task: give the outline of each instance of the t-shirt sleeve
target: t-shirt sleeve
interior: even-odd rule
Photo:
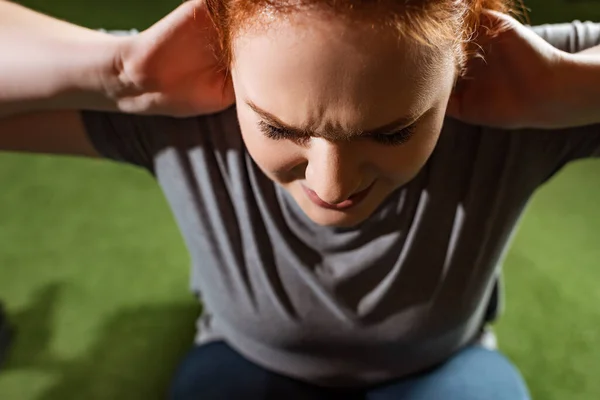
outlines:
[[[142,167],[152,172],[154,171],[154,161],[156,153],[168,145],[169,141],[167,135],[176,131],[179,125],[176,120],[164,117],[144,116],[108,112],[90,111],[82,111],[81,115],[89,140],[100,155],[109,159]]]
[[[155,174],[161,155],[175,151],[182,156],[188,156],[191,151],[201,148],[206,157],[206,162],[213,162],[230,150],[241,154],[245,151],[239,130],[235,107],[231,107],[226,110],[215,114],[182,118],[162,116],[145,116],[113,112],[91,111],[81,111],[82,119],[88,138],[98,153],[109,159],[142,167]]]
[[[600,158],[600,124],[595,125],[544,132],[545,139],[547,148],[551,148],[553,156],[552,170],[550,176],[557,172],[570,162],[575,160],[594,157]]]

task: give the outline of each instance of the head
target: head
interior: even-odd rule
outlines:
[[[317,224],[346,227],[366,220],[392,192],[412,179],[426,163],[438,141],[449,97],[468,60],[474,53],[472,41],[483,8],[507,11],[507,0],[207,0],[209,11],[219,31],[222,49],[234,83],[238,116],[243,138],[250,155],[267,176],[288,191],[309,218]]]

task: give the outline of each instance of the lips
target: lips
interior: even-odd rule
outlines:
[[[351,208],[355,206],[363,200],[369,193],[374,184],[371,184],[370,186],[363,190],[354,194],[347,199],[342,202],[335,204],[328,203],[321,199],[317,194],[317,193],[303,185],[302,186],[308,198],[316,205],[323,208],[333,210],[346,210]]]

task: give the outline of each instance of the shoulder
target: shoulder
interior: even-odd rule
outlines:
[[[242,150],[243,146],[235,106],[218,113],[207,115],[183,118],[160,116],[151,116],[95,111],[82,111],[82,117],[88,137],[98,153],[108,158],[143,166],[149,169],[154,169],[153,165],[157,156],[164,154],[167,149],[187,152],[198,147],[207,152],[233,149]]]
[[[189,126],[189,129],[203,136],[201,141],[206,144],[210,144],[215,147],[220,148],[237,149],[243,147],[243,143],[237,113],[236,106],[232,107],[217,113],[189,118],[183,123]]]

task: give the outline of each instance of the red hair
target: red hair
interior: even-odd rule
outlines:
[[[209,15],[217,28],[224,65],[230,65],[233,59],[231,44],[233,38],[241,29],[253,26],[263,26],[268,24],[266,16],[278,16],[311,8],[332,11],[341,17],[366,20],[373,24],[395,26],[400,36],[408,37],[431,46],[446,46],[451,45],[455,46],[458,66],[463,69],[469,57],[478,52],[473,40],[480,25],[483,11],[487,9],[506,13],[514,11],[513,0],[205,0]],[[521,6],[523,1],[517,0]]]

